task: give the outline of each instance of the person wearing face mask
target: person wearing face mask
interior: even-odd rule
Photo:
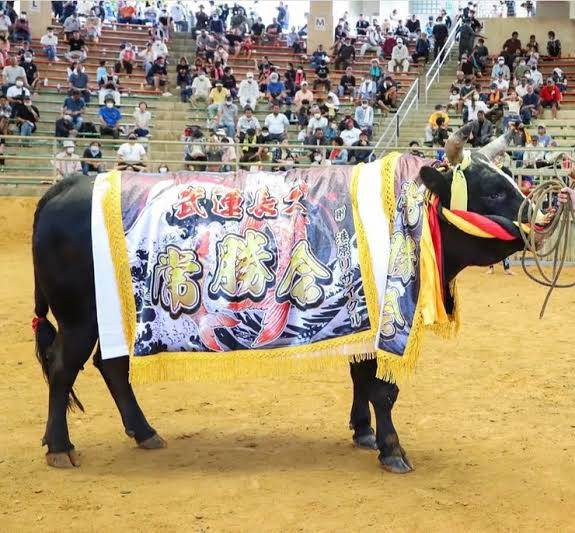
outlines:
[[[75,31],[69,39],[68,38],[69,52],[65,55],[69,62],[82,62],[86,60],[88,51],[84,39],[80,35],[79,31]]]
[[[68,113],[64,111],[61,117],[55,121],[55,129],[54,136],[58,138],[67,137],[74,137],[78,134],[78,130],[74,128],[74,125],[72,120],[72,116]]]
[[[105,102],[105,106],[99,109],[100,129],[100,135],[110,135],[115,139],[119,138],[120,131],[119,130],[119,123],[122,117],[120,111],[115,107],[113,99],[107,98]]]
[[[354,121],[352,119],[348,119],[345,124],[345,128],[341,131],[340,136],[343,140],[345,146],[351,146],[358,141],[361,133],[361,130],[354,125]]]
[[[212,86],[211,82],[204,71],[200,71],[198,76],[194,79],[191,86],[192,91],[191,102],[193,106],[197,105],[199,101],[207,102],[210,94],[212,90]]]
[[[518,64],[515,68],[514,71],[515,85],[517,85],[521,79],[525,76],[525,73],[529,71],[531,67],[527,66],[526,62],[524,58],[521,58]]]
[[[87,105],[89,105],[91,96],[90,92],[88,75],[86,74],[85,69],[86,68],[81,65],[79,63],[69,76],[69,86],[70,92],[77,91],[81,93],[82,97]]]
[[[133,63],[135,59],[135,53],[131,43],[127,43],[124,48],[120,53],[117,61],[114,68],[115,73],[118,74],[124,69],[129,79],[133,71]]]
[[[278,73],[274,72],[270,76],[267,85],[266,97],[270,103],[276,101],[283,102],[285,98],[285,86],[283,82],[279,79]]]
[[[2,90],[3,94],[5,94],[9,87],[16,84],[17,79],[21,79],[23,83],[26,78],[26,73],[22,66],[18,65],[18,60],[16,57],[12,57],[7,65],[3,67],[2,74],[3,83]]]
[[[58,38],[55,34],[53,28],[48,28],[47,33],[42,36],[40,42],[44,53],[48,58],[50,62],[55,61],[59,61],[57,54]]]
[[[498,78],[499,74],[501,73],[504,79],[508,81],[510,80],[510,71],[509,67],[505,63],[504,56],[499,56],[496,62],[492,68],[491,76],[491,80],[494,81]]]
[[[236,98],[237,94],[237,83],[231,67],[229,66],[224,68],[224,73],[221,79],[224,88],[227,89],[233,98]]]
[[[167,60],[168,54],[168,49],[163,39],[158,38],[154,40],[151,48],[153,56],[153,61],[155,61],[161,57]]]
[[[100,143],[96,141],[92,141],[88,147],[84,150],[81,165],[83,174],[88,175],[91,173],[99,173],[105,171],[105,165],[97,160],[102,160],[102,152]]]
[[[312,114],[310,118],[307,127],[307,131],[309,135],[318,128],[322,129],[324,132],[328,125],[328,121],[326,117],[322,116],[322,115],[318,106],[314,106],[312,109]]]
[[[59,180],[73,176],[74,174],[82,172],[82,165],[79,156],[75,152],[75,143],[71,140],[67,140],[63,142],[63,150],[56,155],[52,162],[56,175],[56,179]]]
[[[356,107],[354,117],[360,129],[367,132],[369,137],[371,136],[373,127],[374,119],[374,110],[369,104],[368,100],[363,99],[360,106]]]
[[[543,84],[543,75],[538,69],[537,65],[533,65],[531,66],[530,75],[531,81],[534,86],[534,87],[537,91]]]
[[[9,102],[14,108],[18,105],[22,104],[26,97],[30,97],[30,93],[29,89],[25,85],[24,78],[18,77],[15,84],[9,87],[6,93]]]
[[[398,37],[397,42],[392,51],[391,58],[388,65],[388,69],[390,72],[394,72],[396,67],[401,66],[405,74],[409,71],[410,58],[407,46],[403,45],[403,39],[399,38]]]
[[[160,164],[158,168],[158,173],[163,174],[167,174],[171,171],[170,170],[167,164]]]
[[[223,103],[219,107],[218,114],[216,120],[218,127],[223,127],[229,137],[234,138],[235,136],[235,125],[238,120],[238,107],[232,102],[232,97],[228,95]]]
[[[344,69],[352,63],[356,58],[355,47],[351,44],[351,40],[347,37],[337,52],[337,56],[334,63],[334,70],[340,70]]]
[[[138,142],[135,134],[131,133],[128,137],[128,142],[121,144],[117,152],[118,159],[117,168],[120,170],[131,170],[135,172],[138,172],[146,168],[146,164],[145,160],[146,156],[146,151],[143,145]]]
[[[65,101],[63,107],[63,113],[71,117],[74,128],[79,131],[82,125],[83,121],[83,114],[86,106],[84,101],[81,97],[80,91],[74,90],[71,95]]]
[[[246,75],[246,79],[241,81],[239,87],[238,91],[238,95],[240,106],[244,108],[248,106],[253,110],[255,110],[258,98],[260,94],[258,85],[255,80],[252,72],[248,72]]]
[[[39,78],[38,68],[37,67],[33,60],[33,55],[30,53],[25,53],[22,58],[21,66],[24,70],[26,74],[26,81],[28,86],[34,91],[36,91]]]

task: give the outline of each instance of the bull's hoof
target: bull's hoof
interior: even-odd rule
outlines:
[[[402,449],[402,455],[398,456],[386,456],[380,455],[379,460],[383,468],[393,473],[403,474],[408,473],[414,470],[414,469],[406,455]]]
[[[74,448],[68,452],[48,452],[46,455],[46,461],[48,465],[55,468],[59,468],[63,469],[68,468],[79,467],[81,463],[79,454]]]
[[[353,435],[353,441],[355,446],[360,449],[377,450],[377,446],[376,437],[372,429],[371,432],[357,437]]]
[[[139,448],[151,450],[152,449],[161,449],[167,447],[167,442],[161,437],[157,433],[143,441],[138,443]]]

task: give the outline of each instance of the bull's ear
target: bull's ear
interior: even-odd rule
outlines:
[[[420,176],[427,189],[438,196],[442,204],[446,206],[450,206],[451,186],[451,172],[440,172],[435,167],[425,166],[420,169]]]

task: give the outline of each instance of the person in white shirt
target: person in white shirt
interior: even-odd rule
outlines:
[[[327,100],[329,101],[330,97],[332,103],[336,109],[340,106],[340,102],[339,98],[335,92],[331,91],[327,93],[326,100]]]
[[[530,75],[531,73],[531,81],[533,82],[534,86],[536,89],[542,86],[543,82],[543,75],[538,69],[536,65],[535,65],[531,67]]]
[[[128,137],[128,142],[121,145],[117,152],[118,159],[117,168],[120,170],[132,170],[136,172],[143,170],[146,166],[145,160],[146,152],[144,146],[136,141],[137,137],[135,133],[131,133]]]
[[[253,116],[253,109],[249,106],[244,107],[244,113],[239,119],[237,125],[237,129],[239,134],[246,133],[248,129],[253,129],[258,133],[261,128],[259,121],[257,117]]]
[[[58,37],[54,33],[53,29],[49,28],[46,34],[42,35],[40,42],[43,48],[44,52],[50,61],[59,61],[57,54]]]
[[[0,10],[0,32],[4,32],[4,33],[8,34],[12,23],[9,17],[5,14],[4,10]]]
[[[520,84],[516,85],[515,92],[516,92],[518,97],[522,99],[525,94],[527,94],[527,80],[526,78],[522,78]]]
[[[404,72],[408,72],[409,69],[410,59],[409,51],[407,46],[403,44],[403,38],[398,38],[395,45],[392,50],[391,59],[388,65],[388,69],[390,72],[394,72],[396,66],[401,66]]]
[[[368,132],[370,136],[372,131],[374,118],[374,113],[373,109],[369,104],[368,100],[362,100],[361,105],[356,107],[354,117],[360,129]]]
[[[509,89],[509,81],[504,79],[502,73],[500,73],[497,78],[493,83],[502,94],[503,98],[504,97],[506,96]]]
[[[359,137],[361,133],[361,130],[355,127],[352,119],[347,121],[345,129],[341,132],[340,136],[344,142],[345,146],[352,146],[355,142],[359,141]]]
[[[56,179],[63,179],[71,176],[76,173],[81,173],[82,169],[80,157],[75,152],[75,141],[67,140],[63,142],[63,151],[59,152],[51,162],[56,172]]]
[[[302,102],[307,100],[311,104],[314,100],[314,94],[308,87],[308,82],[304,80],[301,84],[301,89],[297,91],[294,98],[293,103],[295,107],[295,111],[298,112],[302,104]]]
[[[378,25],[374,25],[369,29],[366,42],[365,41],[360,50],[360,56],[363,57],[367,51],[373,51],[377,54],[379,54],[381,43],[380,29]]]
[[[191,102],[194,106],[198,100],[208,100],[208,96],[212,88],[211,80],[206,76],[205,72],[202,71],[193,81],[191,86],[192,90]]]
[[[177,0],[177,2],[171,6],[170,11],[170,15],[174,24],[176,32],[186,32],[188,28],[186,20],[184,7],[181,2],[181,0]]]
[[[489,110],[488,106],[484,102],[479,99],[479,95],[475,93],[464,101],[468,111],[466,122],[477,120],[477,113],[480,111],[487,113]]]
[[[252,72],[248,72],[246,75],[246,79],[241,81],[239,85],[238,94],[240,105],[242,108],[246,108],[248,106],[255,111],[258,98],[260,94],[258,84],[255,80]]]
[[[134,133],[139,137],[147,137],[150,131],[151,113],[147,110],[147,106],[146,102],[140,102],[138,106],[135,109],[133,115],[135,124]]]
[[[11,105],[20,104],[22,103],[25,97],[30,97],[31,94],[29,89],[25,86],[23,78],[18,78],[15,84],[9,87],[6,94],[8,100]]]
[[[280,113],[280,108],[279,104],[274,104],[272,113],[268,114],[265,119],[264,125],[269,129],[269,139],[282,141],[286,134],[286,130],[289,126],[289,121],[284,113]]]
[[[315,106],[312,109],[312,115],[309,119],[307,129],[309,134],[315,132],[317,128],[321,128],[324,132],[328,125],[328,121],[327,118],[322,116],[319,107]]]
[[[168,56],[168,49],[163,39],[157,38],[152,45],[153,61],[154,61],[159,57],[163,57],[165,60]]]

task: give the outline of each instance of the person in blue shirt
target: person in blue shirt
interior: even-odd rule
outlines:
[[[344,165],[348,164],[348,153],[347,149],[344,145],[344,140],[339,136],[332,140],[332,149],[329,156],[329,161],[330,159],[332,165]]]
[[[100,108],[99,114],[100,120],[100,135],[112,135],[115,139],[119,138],[119,121],[121,120],[122,116],[119,110],[115,106],[114,100],[110,98],[106,98],[105,102],[105,106]]]
[[[215,14],[211,17],[209,24],[209,31],[216,34],[223,34],[224,32],[224,25],[221,19]]]
[[[63,113],[70,115],[75,130],[79,131],[83,122],[83,113],[86,105],[84,101],[81,97],[81,94],[79,90],[74,90],[71,96],[67,97],[64,103],[63,108]]]
[[[538,95],[534,91],[533,84],[530,83],[527,87],[527,93],[523,96],[522,103],[520,110],[520,115],[522,120],[525,125],[530,125],[532,117],[537,117],[540,112],[540,100]]]
[[[285,86],[283,82],[279,79],[279,74],[274,72],[269,76],[269,81],[267,85],[267,97],[270,102],[277,101],[283,101],[285,98]]]
[[[88,77],[83,66],[78,64],[74,70],[69,77],[70,88],[73,90],[79,90],[87,106],[90,102],[90,93],[88,85]]]
[[[100,60],[99,65],[99,66],[96,71],[96,81],[99,85],[101,87],[107,83],[107,78],[108,74],[106,66],[106,61],[104,60]]]

